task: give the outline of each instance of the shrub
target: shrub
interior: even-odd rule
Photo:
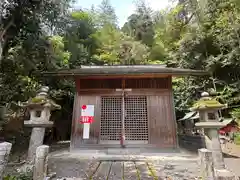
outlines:
[[[20,172],[15,174],[17,175],[8,175],[3,178],[3,180],[32,180],[33,178],[33,176],[32,171],[28,171],[26,172]]]
[[[240,145],[240,133],[235,133],[234,136],[234,143],[238,145]]]

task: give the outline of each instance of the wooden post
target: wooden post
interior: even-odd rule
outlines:
[[[213,163],[212,152],[208,150],[203,148],[204,149],[199,149],[198,152],[199,155],[200,169],[201,172],[200,175],[203,180],[213,180],[215,179]]]
[[[0,143],[0,179],[3,179],[3,174],[8,161],[8,159],[12,146],[12,144],[7,142],[2,142],[4,143]]]
[[[42,180],[46,178],[47,176],[47,166],[48,160],[49,146],[43,145],[41,146],[39,146],[36,151],[35,162],[33,172],[33,180]]]

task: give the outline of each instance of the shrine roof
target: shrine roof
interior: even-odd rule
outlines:
[[[209,73],[208,72],[200,70],[185,69],[179,68],[174,68],[166,67],[166,65],[113,65],[111,66],[83,66],[73,69],[62,69],[52,72],[45,72],[42,74],[49,76],[49,75],[54,76],[95,76],[102,75],[106,76],[117,75],[143,75],[147,74],[158,75],[170,75],[174,76],[195,75],[206,75]]]

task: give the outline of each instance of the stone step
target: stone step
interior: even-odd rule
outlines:
[[[71,177],[68,177],[64,178],[58,178],[55,180],[82,180],[82,178]]]

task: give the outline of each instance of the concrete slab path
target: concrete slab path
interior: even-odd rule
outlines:
[[[77,153],[70,153],[66,151],[62,151],[60,152],[56,152],[51,155],[49,159],[49,166],[50,172],[56,172],[57,174],[56,179],[62,179],[66,178],[82,180],[88,180],[92,179],[101,180],[105,179],[110,180],[146,180],[150,179],[155,180],[163,180],[167,179],[176,180],[194,180],[199,179],[198,175],[199,175],[198,169],[197,158],[193,156],[181,153],[152,153],[136,155],[122,155],[98,153],[94,154],[94,153],[81,152]]]

